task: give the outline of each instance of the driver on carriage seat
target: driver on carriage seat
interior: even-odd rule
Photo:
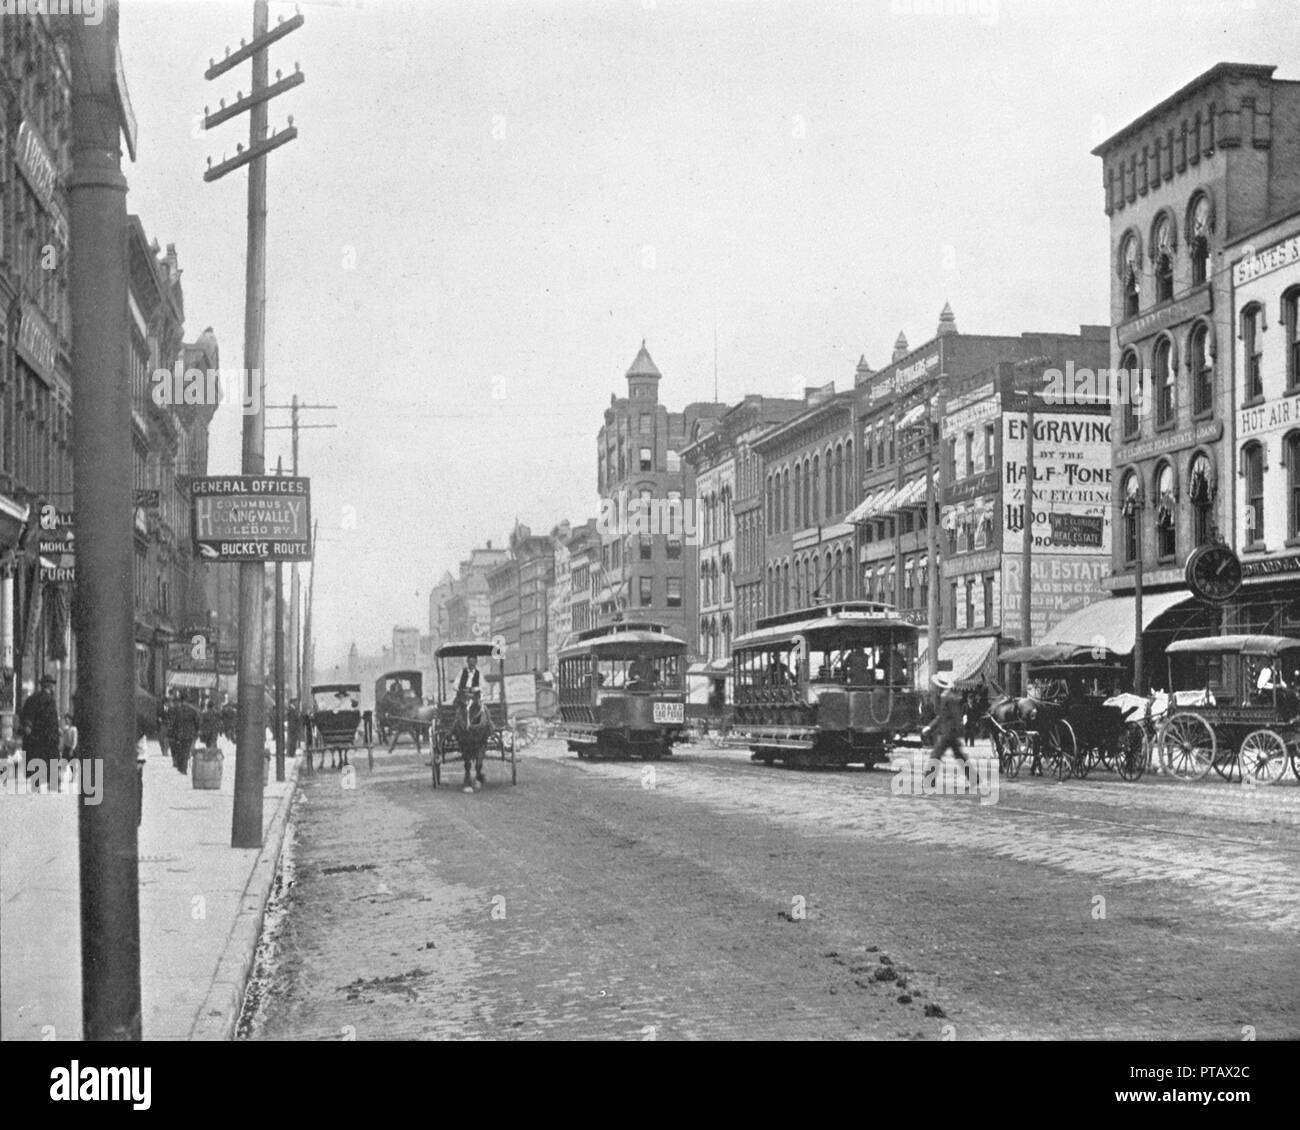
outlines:
[[[457,682],[457,694],[467,692],[476,696],[481,696],[483,679],[483,674],[477,667],[477,656],[470,655],[465,658],[465,665],[462,669]]]

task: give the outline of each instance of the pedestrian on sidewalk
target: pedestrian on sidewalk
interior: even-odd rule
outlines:
[[[955,688],[951,679],[942,675],[934,675],[932,682],[941,692],[936,716],[932,725],[933,738],[932,759],[940,762],[949,748],[962,763],[969,761],[962,745],[964,718],[962,698]]]
[[[294,697],[289,703],[287,720],[288,732],[288,756],[292,757],[296,756],[300,738],[302,715],[298,699]]]
[[[26,770],[35,790],[39,791],[42,781],[52,790],[58,787],[56,776],[61,737],[61,731],[58,707],[53,692],[57,680],[47,673],[41,678],[38,690],[24,701],[20,715]],[[43,766],[33,782],[31,774],[33,765]]]
[[[211,699],[205,699],[204,706],[199,718],[199,733],[202,744],[209,750],[217,750],[217,741],[221,731],[221,719],[220,715]]]
[[[158,701],[157,712],[157,732],[160,754],[166,754],[169,750],[170,729],[173,711],[173,704],[166,696]]]
[[[198,735],[199,715],[194,706],[183,698],[181,692],[176,690],[172,712],[170,735],[170,747],[174,766],[181,774],[188,774],[190,755]]]

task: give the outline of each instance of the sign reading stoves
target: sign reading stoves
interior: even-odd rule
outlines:
[[[273,476],[215,476],[195,478],[191,483],[193,541],[197,553],[207,560],[245,562],[307,561],[311,559],[310,530],[309,480],[303,477]]]

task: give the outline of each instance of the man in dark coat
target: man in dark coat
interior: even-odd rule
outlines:
[[[217,742],[221,729],[221,717],[213,701],[209,699],[205,701],[199,720],[199,730],[200,738],[205,747],[211,750],[217,748]]]
[[[24,752],[29,781],[37,791],[43,782],[52,791],[57,790],[56,767],[58,763],[61,729],[58,706],[53,691],[56,679],[47,673],[40,681],[39,689],[24,701],[20,715]],[[31,768],[38,764],[43,768],[33,777]]]
[[[939,761],[949,749],[964,763],[968,760],[962,745],[964,714],[962,698],[955,688],[951,679],[937,674],[933,679],[934,684],[941,692],[936,716],[932,724],[933,738],[932,759]]]
[[[192,704],[185,700],[178,690],[175,695],[170,733],[170,746],[174,767],[183,774],[188,773],[190,755],[199,731],[199,713]]]

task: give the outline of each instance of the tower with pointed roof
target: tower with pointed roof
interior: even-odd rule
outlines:
[[[636,403],[648,406],[656,403],[658,395],[658,384],[662,376],[649,354],[643,338],[639,351],[626,374],[629,392],[629,399]]]
[[[891,358],[891,362],[896,362],[907,355],[909,351],[909,346],[904,332],[900,330],[900,332],[896,340]]]
[[[957,333],[958,331],[954,314],[949,303],[945,301],[936,332],[936,337]]]

